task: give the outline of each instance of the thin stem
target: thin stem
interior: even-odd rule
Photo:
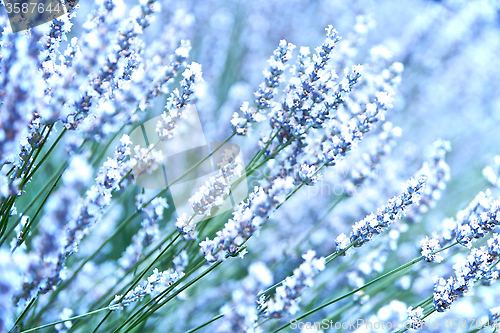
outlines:
[[[54,322],[40,326],[33,328],[21,332],[19,333],[24,333],[33,332],[38,330],[56,325],[60,323],[65,323],[65,322],[74,320],[86,317],[102,311],[109,310],[107,306],[106,308],[99,309],[85,314],[73,317],[67,319]]]
[[[126,296],[128,292],[132,290],[146,274],[153,266],[159,258],[160,258],[166,253],[176,240],[180,237],[180,233],[177,233],[176,237],[170,242],[168,246],[163,249],[160,253],[148,266],[148,267],[143,270],[130,284],[129,288],[124,292],[123,289],[119,293],[123,294],[118,302],[118,303],[122,301]],[[106,316],[98,325],[96,328],[97,331],[97,328],[110,316]]]
[[[424,259],[421,257],[413,260],[381,276],[354,290],[334,299],[323,304],[317,307],[294,319],[294,320],[299,321],[304,318],[320,310],[329,306],[350,296],[392,275],[403,270],[408,268]],[[290,324],[285,324],[273,332],[278,332],[288,327]]]
[[[214,322],[223,317],[225,315],[223,314],[219,314],[210,320],[186,332],[187,333],[192,333],[198,330],[207,326],[213,322]]]
[[[21,215],[5,234],[3,238],[0,241],[0,246],[1,246],[19,223],[21,220],[22,216],[26,215],[28,211],[29,211],[36,201],[42,197],[42,193],[48,188],[49,188],[49,184],[53,183],[56,179],[60,180],[60,175],[62,174],[69,164],[69,161],[67,161],[52,178],[48,181],[46,185],[41,188],[39,192],[35,195],[33,199],[23,211]]]

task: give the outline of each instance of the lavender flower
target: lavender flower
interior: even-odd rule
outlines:
[[[154,144],[150,144],[147,148],[141,148],[139,145],[135,146],[134,151],[135,152],[134,157],[131,161],[132,165],[134,165],[134,169],[135,177],[138,178],[141,174],[146,173],[151,173],[159,168],[161,163],[164,161],[164,156],[162,150],[156,150]]]
[[[461,244],[470,248],[472,240],[482,238],[486,236],[488,232],[495,230],[500,223],[500,198],[490,203],[484,200],[480,200],[472,203],[469,207],[474,206],[473,214],[469,215],[467,219],[459,224],[458,225],[456,235],[457,233],[456,240]],[[484,211],[479,211],[478,207],[484,208]],[[484,196],[483,199],[487,199]]]
[[[85,85],[85,91],[82,96],[78,97],[75,104],[77,111],[70,114],[66,119],[67,128],[74,128],[81,120],[87,116],[89,111],[93,113],[93,119],[85,122],[85,130],[92,136],[100,137],[105,134],[114,132],[122,126],[121,122],[129,120],[131,111],[124,108],[128,103],[123,104],[122,101],[133,100],[138,102],[139,98],[130,93],[129,81],[134,82],[134,73],[138,66],[142,46],[138,37],[149,24],[152,18],[151,14],[159,9],[159,4],[152,0],[142,2],[132,13],[132,17],[122,21],[115,34],[110,32],[113,37],[110,44],[106,46],[105,57],[95,72],[90,73],[91,80]],[[110,0],[105,7],[109,11],[104,17],[114,12],[115,6]],[[82,69],[83,73],[89,69]],[[96,104],[102,107],[95,108]]]
[[[180,272],[184,271],[185,267],[188,265],[189,259],[188,261],[188,256],[186,250],[183,250],[173,259],[173,263],[176,271],[180,273]]]
[[[40,148],[44,140],[42,134],[46,133],[44,128],[41,123],[41,116],[35,111],[29,124],[28,125],[28,134],[20,140],[20,152],[18,158],[14,163],[14,169],[12,175],[10,176],[11,190],[18,196],[23,194],[24,186],[20,185],[20,180],[28,176],[29,166],[33,163],[33,159],[32,155],[36,149]]]
[[[182,109],[193,102],[193,95],[195,87],[202,79],[201,65],[192,62],[182,74],[184,78],[181,82],[181,90],[176,89],[170,96],[165,107],[166,111],[162,115],[162,119],[157,123],[156,131],[161,141],[162,140],[166,140],[172,138],[172,132],[176,125],[176,123],[182,116]]]
[[[307,185],[311,185],[318,182],[318,181],[322,179],[322,175],[321,174],[317,174],[317,168],[313,165],[310,166],[306,164],[301,164],[298,173],[298,177],[301,182]]]
[[[311,250],[302,256],[304,262],[298,268],[294,270],[293,275],[286,278],[282,284],[276,288],[276,292],[274,296],[267,304],[267,311],[269,316],[276,318],[284,316],[287,312],[293,315],[300,309],[298,305],[300,296],[303,292],[304,288],[313,286],[313,277],[325,268],[325,257],[315,258],[316,252]]]
[[[235,132],[240,135],[246,135],[248,131],[249,125],[252,122],[262,121],[265,117],[262,114],[264,110],[272,107],[273,106],[271,102],[278,92],[278,88],[282,80],[281,76],[289,65],[285,65],[291,57],[291,52],[295,47],[292,43],[288,43],[284,40],[281,40],[278,47],[274,52],[273,56],[268,60],[269,64],[269,69],[264,71],[264,81],[260,84],[259,89],[255,94],[256,100],[255,99],[256,108],[249,107],[248,103],[244,103],[241,110],[245,118],[242,118],[235,112],[231,121],[231,124]]]
[[[472,249],[466,260],[460,262],[453,266],[456,275],[446,280],[436,275],[434,285],[434,308],[439,312],[443,312],[449,310],[453,302],[466,293],[473,285],[475,281],[488,275],[493,263],[498,260],[500,253],[500,235],[494,233],[493,238],[488,240],[488,246],[484,246],[480,248],[472,248]]]
[[[41,34],[37,31],[32,31],[27,37],[20,34],[8,34],[2,37],[2,58],[0,62],[0,98],[2,102],[0,106],[0,170],[7,164],[11,164],[17,161],[16,155],[24,160],[17,163],[17,170],[10,180],[0,173],[0,185],[3,189],[0,193],[3,197],[10,195],[20,196],[23,189],[18,187],[20,183],[18,178],[25,172],[20,166],[27,157],[27,150],[32,148],[31,144],[36,145],[36,128],[39,122],[36,111],[45,108],[45,102],[42,98],[46,85],[41,75],[37,73],[40,66],[40,61],[38,57],[41,47],[38,43]],[[21,141],[21,151],[19,155],[18,148]],[[30,126],[35,131],[29,134]]]
[[[130,161],[126,161],[130,154],[130,148],[131,142],[128,135],[123,135],[120,141],[120,145],[116,146],[114,156],[103,163],[96,178],[96,184],[86,193],[86,197],[80,206],[78,214],[74,220],[69,223],[69,230],[66,247],[66,256],[71,255],[77,248],[78,243],[84,237],[87,228],[92,227],[99,219],[101,210],[110,203],[112,192],[120,189],[120,182],[123,178],[130,170]]]
[[[472,232],[471,226],[469,225],[472,221],[476,221],[479,219],[480,215],[489,211],[491,206],[494,201],[491,192],[488,188],[485,192],[479,192],[466,208],[458,212],[456,218],[448,218],[443,221],[443,229],[440,236],[441,245],[447,243],[456,238],[459,239],[459,234],[462,233],[467,234]],[[467,237],[463,237],[463,241],[461,244],[465,246],[471,246],[470,239]]]
[[[407,182],[406,190],[400,195],[390,199],[386,205],[378,209],[376,214],[371,214],[355,224],[349,238],[350,244],[355,242],[354,246],[358,247],[371,240],[374,235],[379,234],[383,232],[383,228],[387,227],[397,219],[399,219],[406,214],[408,207],[413,204],[418,204],[425,182],[425,177],[421,177],[417,180],[412,178]],[[349,243],[346,241],[346,237],[344,234],[340,234],[336,240],[337,251],[342,251],[346,249]]]
[[[223,229],[217,232],[217,236],[211,241],[208,237],[199,244],[208,262],[221,261],[225,259],[226,254],[232,255],[236,253],[244,242],[259,229],[271,212],[275,209],[277,205],[284,202],[287,193],[289,193],[293,187],[293,177],[287,177],[285,178],[277,178],[268,188],[255,187],[253,192],[249,196],[246,202],[239,204],[235,209],[233,213],[233,217],[225,224]]]
[[[40,288],[45,288],[47,281],[47,277],[51,276],[56,268],[55,265],[58,261],[65,244],[65,238],[61,236],[61,230],[65,230],[77,207],[80,197],[79,190],[87,185],[87,181],[91,179],[92,175],[92,170],[86,161],[85,156],[79,155],[74,155],[71,161],[68,168],[62,177],[64,183],[63,187],[59,189],[49,198],[45,207],[45,213],[42,218],[43,222],[39,225],[38,232],[32,239],[31,249],[28,262],[28,266],[24,272],[23,281],[23,289],[16,294],[14,299],[15,303],[21,300],[28,300],[36,295]],[[24,221],[24,216],[20,225],[18,225],[19,230],[18,237],[12,241],[13,251],[17,251],[21,241],[25,239],[25,235],[21,233]]]
[[[423,168],[416,174],[425,176],[427,178],[426,185],[421,198],[419,206],[410,208],[407,217],[410,221],[418,221],[421,217],[421,215],[426,213],[428,209],[434,207],[437,200],[439,200],[442,191],[446,188],[446,184],[450,179],[450,172],[449,167],[444,160],[447,152],[451,151],[451,147],[448,141],[437,140],[434,144],[434,151],[430,160],[430,161],[424,163]]]
[[[179,217],[177,219],[176,226],[186,240],[197,239],[196,222],[193,217],[193,216],[188,217],[186,213],[184,213]]]
[[[109,309],[113,311],[122,310],[126,306],[134,302],[142,300],[145,296],[150,295],[154,292],[160,292],[168,287],[184,276],[183,272],[178,273],[175,269],[170,269],[160,272],[155,268],[152,275],[148,277],[147,281],[142,286],[138,286],[134,289],[129,291],[125,296],[117,295],[109,305]]]
[[[200,188],[189,200],[189,201],[194,212],[198,215],[205,215],[210,216],[212,208],[221,205],[223,202],[223,196],[229,194],[231,182],[235,176],[240,177],[243,168],[240,159],[237,157],[229,157],[232,151],[226,149],[223,156],[222,166],[217,176],[211,177],[207,183]]]
[[[141,229],[132,238],[132,242],[126,249],[122,256],[118,261],[121,267],[126,270],[133,266],[140,258],[141,255],[146,247],[154,242],[159,236],[158,222],[163,219],[163,211],[169,207],[165,199],[157,197],[152,200],[150,204],[143,209],[143,210],[147,217],[141,223]],[[140,196],[137,204],[142,206],[142,199]]]
[[[272,132],[268,139],[261,140],[260,145],[264,148],[276,135],[277,139],[264,153],[269,156],[280,147],[276,160],[282,162],[284,166],[274,171],[270,176],[266,185],[255,189],[246,203],[238,205],[232,218],[211,242],[208,238],[200,244],[208,262],[223,260],[225,256],[218,253],[222,250],[232,255],[265,222],[265,218],[277,205],[283,203],[286,196],[293,188],[286,184],[299,184],[308,182],[304,177],[304,170],[316,170],[322,165],[333,165],[349,151],[352,145],[362,138],[364,134],[372,128],[374,123],[383,118],[383,113],[392,99],[387,92],[378,92],[375,103],[368,103],[356,118],[351,118],[346,125],[334,119],[324,126],[331,131],[327,135],[327,139],[322,139],[320,147],[323,153],[319,159],[317,155],[307,156],[304,148],[308,145],[307,132],[310,128],[322,127],[327,115],[338,108],[341,103],[348,99],[348,95],[360,77],[361,66],[355,66],[350,70],[346,68],[344,80],[337,84],[332,81],[337,78],[336,74],[326,69],[327,62],[332,56],[332,51],[339,38],[336,31],[329,25],[326,40],[317,50],[311,61],[307,61],[307,50],[301,49],[300,63],[286,89],[280,108],[276,104],[271,119],[271,125],[277,132],[275,136]],[[259,212],[257,218],[250,218],[253,212]],[[254,209],[253,200],[258,203]],[[312,178],[315,173],[308,172]],[[338,128],[339,123],[342,127],[339,132]]]
[[[435,309],[446,310],[478,280],[477,297],[462,299],[470,318],[478,318],[490,310],[490,322],[497,320],[498,241],[498,202],[494,188],[479,193],[471,204],[461,207],[470,189],[486,184],[470,161],[482,161],[497,150],[500,96],[496,84],[500,75],[498,4],[490,0],[417,1],[399,8],[387,1],[372,14],[365,3],[293,0],[211,1],[96,0],[44,24],[17,34],[10,33],[8,17],[0,15],[0,247],[0,331],[51,330],[59,332],[94,329],[96,322],[104,332],[135,326],[146,331],[176,331],[263,332],[286,329],[284,317],[300,308],[311,310],[301,321],[311,322],[340,310],[334,319],[339,323],[348,321],[354,312],[365,314],[365,322],[405,322],[413,328],[422,328],[424,316],[432,311],[426,302],[409,309],[405,302],[429,293],[428,275],[438,275],[434,298]],[[165,210],[166,202],[154,191],[145,190],[134,202],[133,178],[159,167],[168,152],[154,149],[176,134],[195,102],[207,142],[235,140],[249,162],[244,173],[253,190],[245,200],[233,203],[233,216],[220,215],[198,229],[197,222],[212,217],[243,167],[226,166],[185,202],[193,211],[184,215]],[[154,262],[163,262],[151,277],[101,310],[117,310],[145,298],[169,291],[168,297],[132,318],[126,310],[103,317],[93,311],[133,280],[133,265],[141,269]],[[272,284],[272,278],[290,270],[291,259],[306,246],[320,252],[333,252],[328,261],[361,244],[360,255],[343,258],[332,274],[318,274],[326,259],[304,255],[305,261],[272,296],[262,291]],[[138,148],[126,143],[118,157],[102,160],[110,145],[137,124],[163,113],[154,124],[162,141]],[[454,145],[453,160],[444,160],[450,146],[438,139],[432,154],[415,176],[416,182],[385,204],[385,198],[420,161],[419,151],[436,137],[447,137]],[[434,254],[457,240],[468,254],[449,277],[442,274],[455,262],[446,251]],[[482,173],[488,184],[497,187],[500,174],[496,157]],[[415,244],[421,259],[435,263],[420,270],[389,270],[414,264]],[[448,162],[454,169],[453,194],[443,195],[449,178]],[[189,180],[171,186],[172,195],[189,190]],[[128,223],[140,215],[137,234],[132,237]],[[345,34],[343,40],[329,23],[331,17]],[[441,218],[454,207],[461,208],[454,218]],[[285,41],[303,42],[292,60],[293,45]],[[322,328],[297,325],[299,330],[320,332]],[[182,288],[172,287],[178,284],[185,270],[188,275]],[[326,298],[340,301],[332,307],[324,308]],[[82,315],[76,328],[67,318]],[[182,237],[165,237],[176,231],[176,222]],[[166,259],[174,257],[171,266],[161,269]],[[437,231],[427,237],[418,235],[423,230]],[[398,126],[405,129],[403,141],[394,139],[401,133]],[[237,255],[243,260],[220,261]],[[319,27],[328,26],[322,40]],[[164,231],[159,228],[160,219],[166,219]],[[363,288],[352,295],[349,287]],[[190,61],[191,44],[196,63]],[[332,166],[337,177],[328,177]],[[376,327],[356,330],[374,332]],[[360,221],[353,226],[344,221]]]
[[[202,216],[210,216],[213,208],[222,205],[224,201],[224,196],[230,195],[231,185],[234,177],[240,177],[243,169],[241,162],[238,156],[234,156],[234,151],[226,149],[223,154],[223,159],[220,164],[220,168],[218,175],[210,177],[206,184],[201,186],[197,192],[188,200],[194,213],[192,216],[188,217],[184,212],[177,220],[176,226],[183,235],[186,240],[191,239],[195,239],[197,235],[196,228],[196,222],[193,218],[197,215]]]
[[[62,273],[65,267],[65,262],[67,258],[77,251],[78,245],[88,232],[89,228],[93,227],[101,218],[103,208],[109,205],[113,190],[120,190],[120,182],[126,173],[130,171],[130,162],[126,160],[130,153],[130,147],[131,142],[128,136],[124,135],[121,140],[121,144],[116,147],[114,158],[109,158],[100,169],[96,179],[96,184],[87,191],[85,199],[81,201],[73,214],[72,219],[67,223],[66,230],[65,240],[57,254],[57,260],[50,261],[50,269],[46,269],[43,276],[38,276],[33,268],[29,268],[25,275],[23,283],[23,293],[16,296],[17,299],[24,299],[28,300],[33,297],[32,292],[46,293],[54,288],[59,282],[63,278]],[[54,251],[50,250],[52,257]]]
[[[433,254],[433,252],[435,252],[441,249],[440,245],[439,240],[435,239],[430,239],[427,237],[421,242],[422,246],[422,250],[421,253],[424,258],[427,262],[435,262],[439,263],[444,259],[441,255],[437,254]]]
[[[141,97],[139,104],[139,110],[145,110],[150,105],[150,101],[154,98],[168,92],[168,84],[172,82],[188,57],[191,47],[189,41],[183,40],[179,40],[179,46],[175,50],[173,55],[168,55],[164,54],[164,47],[165,43],[162,41],[161,45],[155,54],[153,50],[153,54],[149,56],[152,67],[149,71],[147,67],[144,70],[145,77],[142,81],[144,87],[147,92],[145,96]],[[164,64],[162,62],[164,58],[170,59],[170,63]],[[150,49],[154,50],[156,48],[152,47]],[[169,35],[168,31],[165,35]]]
[[[408,316],[408,321],[407,325],[413,329],[418,329],[423,327],[424,325],[423,319],[424,309],[420,307],[418,307],[414,309],[410,306],[407,310]]]
[[[352,118],[347,124],[341,125],[340,129],[336,129],[328,139],[322,145],[322,159],[326,165],[332,166],[336,164],[338,160],[342,157],[355,145],[357,140],[361,139],[366,131],[367,132],[379,119],[384,119],[384,113],[387,107],[387,103],[390,103],[390,96],[385,92],[379,92],[376,99],[373,103],[368,103],[363,113],[356,118],[358,119]]]

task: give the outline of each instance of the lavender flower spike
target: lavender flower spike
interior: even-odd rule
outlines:
[[[127,159],[130,154],[130,149],[131,141],[127,134],[122,136],[120,145],[116,146],[114,157],[107,160],[100,169],[96,179],[96,183],[87,191],[86,196],[81,202],[77,208],[73,218],[68,222],[65,243],[60,250],[59,256],[49,276],[34,279],[28,270],[25,275],[22,294],[16,296],[17,299],[24,299],[28,300],[33,297],[32,293],[37,287],[39,293],[46,293],[54,288],[62,278],[62,274],[65,264],[67,258],[77,251],[78,245],[88,232],[102,217],[102,210],[109,205],[113,191],[121,188],[120,181],[131,170],[131,162]]]
[[[500,198],[490,203],[484,200],[483,205],[484,211],[479,214],[476,210],[477,215],[473,216],[469,219],[467,224],[458,225],[456,233],[457,233],[456,239],[460,244],[470,248],[472,245],[472,240],[485,237],[489,231],[493,231],[500,223]]]
[[[126,270],[133,266],[140,258],[145,248],[158,238],[159,233],[158,226],[158,222],[163,219],[163,211],[169,207],[165,199],[159,197],[153,199],[149,205],[144,208],[147,218],[144,219],[141,224],[142,228],[132,238],[132,242],[126,249],[122,256],[118,261],[121,267]],[[142,207],[142,196],[140,196],[138,201],[137,206]]]
[[[422,307],[418,307],[414,309],[410,306],[407,310],[408,316],[408,321],[407,325],[413,329],[418,329],[424,326],[424,322],[423,320],[424,314],[424,310]]]
[[[325,268],[325,258],[315,258],[316,253],[312,250],[310,250],[301,257],[305,260],[298,268],[294,270],[293,275],[288,277],[284,280],[283,284],[276,288],[276,295],[268,303],[267,309],[269,316],[276,318],[284,316],[287,312],[293,315],[299,310],[299,298],[305,288],[313,286],[313,277]]]
[[[437,254],[433,254],[433,252],[435,252],[441,249],[441,247],[438,239],[433,239],[435,238],[429,239],[427,236],[422,242],[422,248],[421,253],[423,258],[428,262],[435,262],[439,263],[444,259],[441,255]]]
[[[240,177],[243,169],[240,159],[236,156],[236,160],[233,157],[233,161],[227,161],[225,157],[233,151],[227,149],[224,154],[223,161],[224,165],[217,176],[213,177],[194,194],[189,200],[189,201],[194,212],[198,215],[205,215],[210,216],[212,208],[223,203],[223,195],[228,195],[230,191],[230,182],[235,176]]]
[[[347,237],[343,234],[339,235],[336,240],[337,251],[342,251],[346,249],[350,243],[356,242],[355,247],[359,247],[372,239],[373,235],[383,233],[383,228],[387,227],[397,219],[399,219],[406,214],[408,207],[413,204],[418,204],[423,190],[426,179],[425,177],[421,177],[418,179],[411,178],[407,183],[406,190],[400,195],[390,199],[386,205],[378,209],[376,214],[372,213],[359,222],[356,222],[350,235],[349,241],[347,241]]]
[[[165,107],[165,111],[162,115],[162,119],[157,123],[156,131],[161,141],[162,140],[166,140],[171,138],[173,129],[176,127],[176,123],[182,116],[182,109],[194,101],[193,95],[197,84],[202,81],[202,70],[200,64],[194,62],[187,66],[187,68],[182,74],[184,78],[180,82],[181,90],[175,89],[168,99]]]
[[[492,238],[488,240],[488,246],[484,246],[480,248],[473,248],[465,260],[454,265],[455,275],[446,280],[437,276],[434,279],[434,308],[439,312],[443,312],[449,310],[452,303],[458,299],[458,297],[463,295],[468,292],[473,285],[475,281],[484,277],[488,278],[492,265],[500,258],[500,234],[494,234]]]
[[[224,201],[224,196],[229,194],[231,189],[231,183],[235,177],[240,177],[243,167],[238,156],[234,156],[233,150],[226,149],[223,155],[223,160],[221,163],[221,168],[218,175],[210,177],[206,184],[201,186],[197,192],[188,200],[194,212],[192,216],[188,217],[186,213],[182,214],[177,220],[176,226],[183,235],[186,240],[191,239],[195,239],[197,234],[195,229],[197,221],[193,220],[195,215],[204,216],[210,216],[213,208],[222,205]]]
[[[221,261],[225,259],[225,254],[234,254],[238,251],[240,246],[256,232],[257,232],[277,206],[285,201],[286,195],[294,188],[293,181],[293,177],[288,176],[284,178],[276,178],[268,187],[264,188],[256,186],[246,201],[239,204],[235,209],[233,213],[233,217],[226,223],[223,229],[217,232],[217,236],[211,241],[208,237],[199,244],[205,255],[205,259],[209,262]]]
[[[152,274],[142,286],[138,286],[134,289],[128,292],[122,299],[122,295],[116,295],[112,302],[109,305],[109,309],[113,311],[122,310],[124,306],[126,306],[134,302],[142,300],[146,295],[151,294],[156,291],[160,291],[171,285],[184,276],[184,272],[178,272],[173,269],[169,269],[165,271],[160,272],[155,268]]]
[[[257,108],[249,107],[248,103],[244,103],[241,108],[245,118],[241,118],[236,111],[231,121],[232,129],[239,135],[246,135],[251,122],[256,122],[264,120],[266,118],[262,114],[263,110],[273,107],[271,102],[277,94],[279,85],[282,81],[282,75],[287,67],[286,64],[291,57],[291,52],[295,47],[292,43],[288,43],[284,40],[281,40],[278,47],[274,52],[273,56],[268,60],[269,64],[269,69],[264,70],[264,81],[260,84],[259,89],[255,94],[256,99],[255,102]]]
[[[450,169],[448,165],[445,161],[445,157],[446,153],[451,151],[451,147],[449,141],[437,140],[434,144],[434,150],[430,159],[431,160],[425,162],[422,169],[417,173],[426,177],[427,177],[426,186],[422,194],[419,206],[413,206],[408,210],[407,218],[412,222],[416,222],[420,220],[421,216],[427,212],[429,208],[431,208],[435,206],[437,200],[439,200],[441,196],[441,192],[446,188],[446,184],[450,179]]]

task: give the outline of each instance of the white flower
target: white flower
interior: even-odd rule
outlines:
[[[439,263],[444,259],[441,255],[437,254],[433,254],[432,252],[435,252],[441,249],[439,242],[439,240],[435,239],[429,239],[427,236],[425,239],[421,241],[422,246],[422,250],[421,252],[426,261],[430,262],[434,261]]]

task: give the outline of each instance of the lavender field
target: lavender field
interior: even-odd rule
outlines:
[[[0,333],[49,332],[87,333],[242,332],[500,332],[500,171],[500,0],[391,1],[289,0],[100,0],[60,3],[66,14],[18,33],[10,14],[18,0],[2,0],[0,7]]]

